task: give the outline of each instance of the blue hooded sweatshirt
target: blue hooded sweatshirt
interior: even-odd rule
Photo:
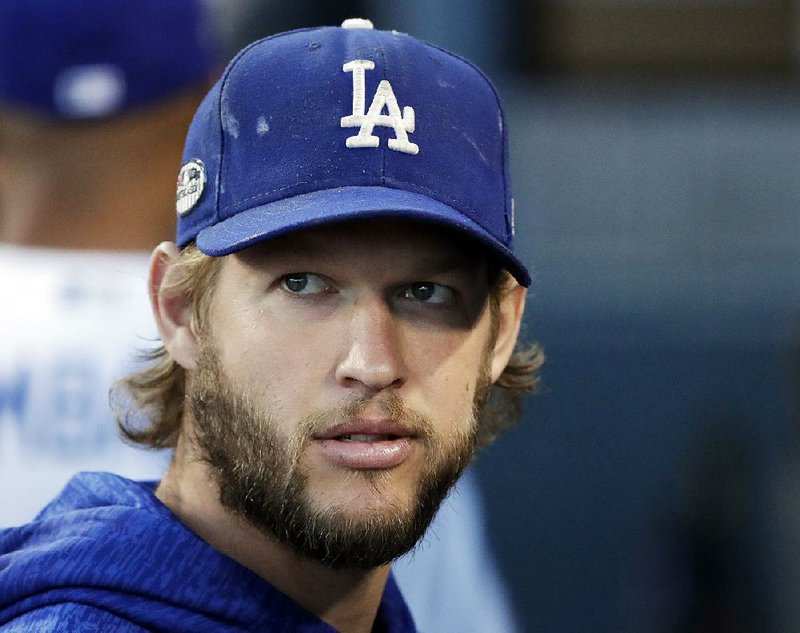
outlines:
[[[154,495],[155,483],[134,482],[108,473],[83,473],[73,478],[61,494],[42,511],[33,523],[0,531],[0,628],[3,633],[92,632],[102,633],[185,632],[334,633],[335,630],[243,566],[209,546],[182,524]],[[374,633],[412,633],[417,629],[394,581],[390,575],[373,629]]]

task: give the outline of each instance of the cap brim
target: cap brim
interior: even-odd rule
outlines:
[[[196,241],[198,248],[208,256],[221,256],[235,252],[262,241],[305,228],[352,220],[387,216],[434,222],[459,231],[483,244],[503,267],[509,271],[521,286],[528,287],[531,281],[528,271],[507,247],[493,237],[477,223],[447,205],[423,195],[393,188],[373,186],[335,188],[307,193],[248,209],[199,232]]]

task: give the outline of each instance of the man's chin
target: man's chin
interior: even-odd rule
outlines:
[[[377,517],[386,517],[389,522],[394,517],[403,517],[413,514],[418,503],[419,487],[417,482],[399,481],[393,477],[391,473],[368,471],[358,471],[349,474],[339,482],[326,481],[319,486],[308,486],[314,492],[307,495],[308,505],[315,512],[322,514],[336,513],[348,520],[361,521],[366,522]]]
[[[352,514],[338,513],[334,516],[317,516],[310,521],[305,531],[284,534],[284,543],[301,556],[330,568],[370,569],[387,565],[413,548],[423,535],[427,525],[420,525],[414,517],[385,514],[379,516],[361,511]]]
[[[287,546],[300,556],[331,568],[371,569],[388,564],[412,549],[423,536],[435,513],[436,507],[423,507],[417,502],[400,504],[387,499],[385,495],[366,488],[362,493],[348,497],[345,501],[324,496],[314,499],[298,497],[277,516],[272,508],[249,507],[243,516],[256,528]]]

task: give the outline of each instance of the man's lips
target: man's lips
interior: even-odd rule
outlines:
[[[314,438],[317,442],[325,457],[337,465],[345,468],[362,470],[369,469],[387,469],[396,467],[405,461],[413,452],[417,436],[412,430],[400,423],[390,419],[378,420],[354,420],[335,425]]]
[[[387,440],[416,437],[415,433],[403,424],[391,419],[377,419],[373,420],[356,420],[344,422],[331,427],[314,438],[320,440],[334,439],[346,441],[376,441],[376,439]]]

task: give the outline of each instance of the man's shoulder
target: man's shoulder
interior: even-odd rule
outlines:
[[[146,630],[114,614],[92,606],[72,602],[39,607],[15,617],[7,622],[0,622],[0,629],[4,633],[142,633]]]
[[[200,633],[270,629],[260,625],[281,621],[286,614],[302,622],[295,606],[256,575],[202,541],[157,500],[150,484],[132,481],[106,473],[84,473],[74,478],[61,495],[30,524],[0,531],[0,631],[4,633],[52,631],[115,632],[162,630]],[[317,630],[299,627],[291,630]]]

